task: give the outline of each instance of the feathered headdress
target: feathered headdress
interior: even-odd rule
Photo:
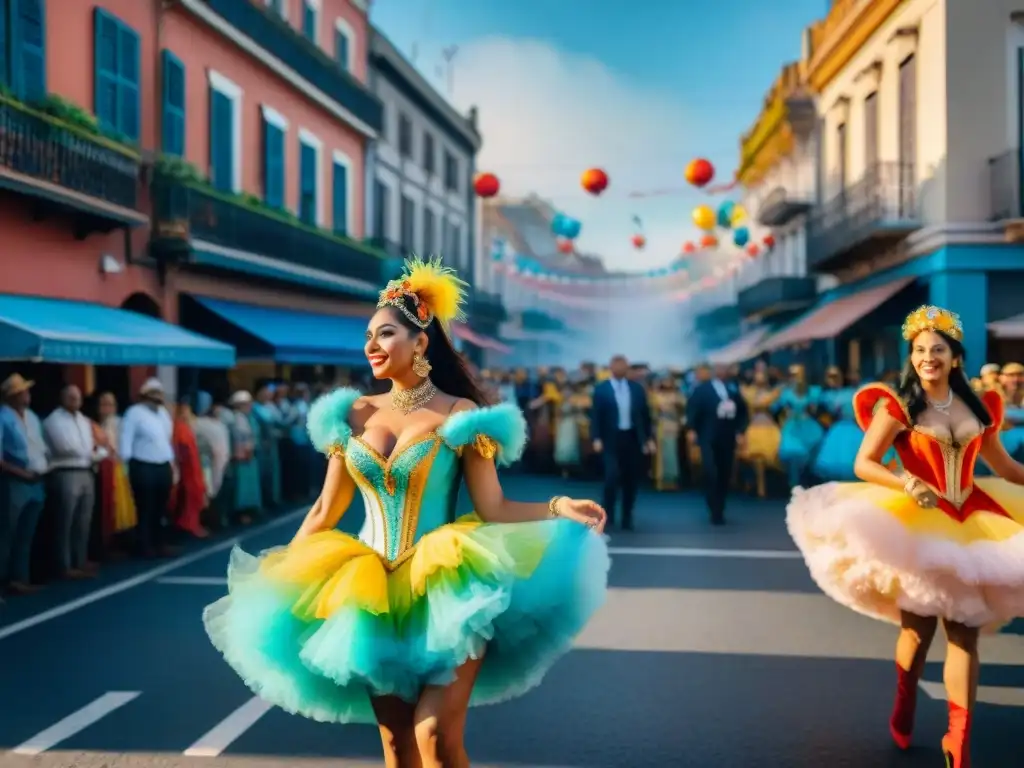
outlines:
[[[468,284],[459,278],[454,270],[443,265],[439,256],[426,261],[416,257],[406,260],[402,276],[389,282],[379,296],[377,307],[394,307],[420,328],[425,329],[436,319],[447,334],[452,321],[465,319],[462,309]]]
[[[963,339],[963,328],[958,315],[945,309],[931,305],[920,307],[908,315],[902,329],[904,339],[911,342],[917,335],[925,331],[939,331],[958,341]]]

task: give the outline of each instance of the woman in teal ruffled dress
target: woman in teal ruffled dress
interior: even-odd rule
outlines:
[[[257,558],[235,549],[229,568],[229,595],[207,608],[203,619],[212,642],[254,693],[285,710],[320,721],[379,724],[387,766],[469,766],[463,742],[468,706],[505,701],[536,686],[605,599],[609,558],[603,531],[605,513],[596,503],[558,496],[545,503],[521,503],[504,498],[495,465],[517,461],[526,442],[526,422],[514,404],[488,406],[459,360],[447,335],[448,324],[458,316],[463,284],[437,263],[411,262],[403,278],[387,284],[369,325],[365,350],[376,378],[392,380],[390,393],[366,396],[345,388],[319,399],[309,410],[308,429],[315,446],[330,457],[324,488],[292,542]],[[358,490],[363,498],[367,518],[357,539],[334,529]],[[456,519],[456,501],[463,476],[476,513]]]
[[[790,487],[800,487],[816,450],[824,436],[824,430],[816,417],[816,411],[820,407],[822,396],[821,387],[808,385],[804,368],[801,364],[790,367],[790,382],[782,391],[773,408],[774,412],[784,414],[778,460],[785,466]]]

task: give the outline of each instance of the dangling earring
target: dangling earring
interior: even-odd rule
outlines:
[[[955,360],[952,363],[952,368],[957,369],[955,368],[959,368],[959,361]]]
[[[421,378],[426,378],[432,369],[432,366],[426,358],[418,352],[413,354],[412,369],[414,374]]]

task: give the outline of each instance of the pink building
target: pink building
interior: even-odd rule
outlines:
[[[0,327],[34,325],[19,349],[0,349],[0,358],[79,366],[70,374],[86,384],[130,391],[124,377],[93,366],[231,367],[235,358],[282,364],[344,363],[362,345],[349,314],[365,314],[382,272],[382,254],[363,244],[364,155],[381,124],[381,104],[366,88],[367,16],[362,0],[180,0],[172,4],[125,0],[59,0],[26,0],[0,0],[0,239],[6,256],[0,290]],[[113,313],[118,307],[137,311],[208,334],[216,326],[217,343],[164,325],[148,327],[145,342],[117,329],[133,327],[133,320]],[[35,318],[57,315],[90,342],[77,345],[48,341],[61,335]],[[87,327],[86,308],[112,338],[98,344],[101,329]],[[63,303],[39,304],[26,297],[50,297]]]

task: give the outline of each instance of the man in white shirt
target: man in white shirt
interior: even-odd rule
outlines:
[[[140,400],[126,411],[122,419],[119,440],[119,454],[127,466],[138,517],[137,543],[140,554],[145,557],[161,556],[166,557],[175,555],[165,539],[165,526],[169,500],[174,480],[173,422],[164,404],[164,388],[157,378],[149,378],[140,389]]]
[[[48,494],[53,498],[56,515],[56,553],[58,570],[62,577],[74,579],[95,577],[95,565],[87,560],[92,517],[95,504],[95,487],[94,464],[105,457],[106,450],[96,447],[91,422],[81,413],[82,395],[78,386],[67,385],[60,392],[60,405],[43,421],[43,430],[51,456]]]

